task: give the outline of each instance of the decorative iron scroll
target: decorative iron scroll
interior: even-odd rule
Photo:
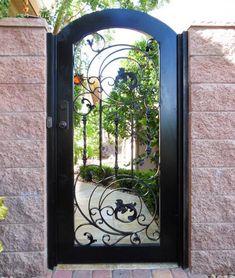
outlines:
[[[158,242],[160,233],[159,228],[159,220],[157,216],[157,197],[151,186],[154,182],[154,178],[146,183],[146,181],[141,180],[136,177],[125,175],[119,175],[118,177],[112,176],[105,178],[98,182],[94,179],[93,182],[97,184],[92,191],[88,200],[87,201],[87,208],[82,210],[75,193],[75,206],[84,219],[81,222],[75,229],[75,240],[78,245],[91,245],[99,240],[96,237],[98,231],[103,233],[99,243],[103,243],[104,245],[111,246],[123,241],[136,245],[140,245],[141,243]],[[153,198],[155,205],[151,216],[146,217],[144,210],[144,199],[148,194]],[[115,195],[119,191],[122,195],[130,193],[133,201],[127,203],[121,199],[116,199]],[[125,182],[132,182],[132,188],[121,187],[115,188],[116,183],[120,183],[125,184]],[[92,226],[94,234],[90,233]],[[78,175],[75,183],[75,187],[78,180]],[[103,185],[109,183],[109,185],[104,187]],[[100,197],[97,199],[96,194]],[[90,171],[91,177],[92,175],[92,171]],[[106,176],[105,171],[104,172],[104,176]]]
[[[74,112],[82,123],[83,149],[82,156],[83,166],[93,187],[88,198],[82,206],[76,193],[81,176],[77,173],[74,186],[74,197],[75,215],[78,219],[75,223],[75,244],[88,246],[97,245],[113,246],[117,244],[128,244],[135,245],[155,243],[159,243],[160,237],[159,200],[159,162],[159,149],[152,150],[153,141],[159,140],[157,127],[154,134],[151,124],[159,117],[159,79],[156,62],[153,58],[153,51],[157,51],[155,40],[151,39],[147,41],[145,49],[134,45],[122,44],[117,44],[106,46],[106,42],[102,34],[94,33],[86,42],[87,47],[94,55],[90,61],[83,69],[75,63],[74,76],[74,83],[76,91],[74,95]],[[103,118],[106,112],[110,113],[110,109],[113,111],[110,118],[110,125],[113,125],[114,147],[114,157],[115,161],[113,166],[114,172],[108,174],[102,163],[103,159]],[[87,147],[87,120],[95,109],[99,118],[99,143],[97,147],[99,151],[99,165],[89,165]],[[130,139],[131,156],[130,161],[130,173],[126,174],[120,173],[119,158],[120,123],[124,114],[126,118],[126,132]],[[136,168],[143,165],[150,156],[157,166],[150,177],[146,177],[136,174]],[[146,146],[145,153],[140,157],[134,157],[134,145],[138,139],[141,129],[142,139]],[[75,60],[80,50],[75,44]],[[151,199],[151,205],[147,208],[145,201]],[[96,177],[95,168],[99,169],[99,178]],[[134,71],[129,70],[128,64],[131,64]],[[144,118],[139,116],[145,109]],[[114,71],[115,65],[119,65],[118,70]],[[146,90],[146,82],[148,82],[148,87]]]

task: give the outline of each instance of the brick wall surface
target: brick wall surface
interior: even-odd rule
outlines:
[[[4,245],[4,252],[0,254],[0,276],[27,277],[43,276],[46,268],[46,215],[45,211],[46,193],[46,157],[45,153],[46,139],[45,120],[46,112],[46,25],[43,19],[14,19],[9,18],[0,20],[0,196],[5,196],[5,204],[10,209],[5,221],[0,222],[0,237]]]
[[[192,271],[196,273],[219,274],[235,273],[235,27],[207,26],[189,28],[189,74],[190,96],[190,127],[189,131],[190,147],[190,166],[191,204],[191,259]]]
[[[6,205],[9,209],[9,214],[5,221],[0,222],[0,237],[4,244],[5,250],[0,256],[0,276],[27,277],[42,277],[47,269],[46,256],[46,172],[46,132],[45,128],[46,106],[46,26],[42,19],[1,19],[0,24],[0,196],[5,196]],[[235,273],[235,28],[229,27],[201,27],[189,28],[189,72],[190,94],[190,129],[189,133],[190,145],[190,181],[191,221],[190,225],[191,241],[190,257],[193,273],[220,274]]]

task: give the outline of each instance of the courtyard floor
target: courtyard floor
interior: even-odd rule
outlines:
[[[75,228],[80,227],[76,232],[76,238],[81,244],[86,244],[87,240],[84,234],[88,231],[96,240],[95,244],[103,245],[102,241],[104,234],[108,234],[111,236],[110,241],[115,242],[119,240],[123,235],[123,233],[130,232],[136,232],[140,238],[142,243],[149,244],[154,244],[159,243],[158,234],[159,228],[150,212],[147,208],[141,197],[117,190],[108,189],[102,186],[96,186],[96,184],[79,181],[76,184],[76,198],[83,215],[77,209],[75,213]],[[133,205],[134,210],[126,209],[125,213],[119,212],[116,217],[114,213],[110,213],[110,207],[114,210],[118,200],[128,205]],[[121,240],[121,244],[130,244],[130,237],[125,237]],[[134,212],[140,216],[131,222],[128,218],[133,216]],[[152,236],[154,240],[148,239],[146,235],[146,229],[144,225],[148,228],[147,232],[149,236]],[[98,229],[95,225],[89,224],[94,222],[100,227]],[[102,209],[95,209],[99,207],[100,205]],[[117,234],[116,236],[112,235],[113,233]],[[101,224],[98,222],[102,219]],[[95,212],[92,215],[91,212]],[[151,224],[147,226],[150,222]],[[84,217],[85,214],[86,220]]]

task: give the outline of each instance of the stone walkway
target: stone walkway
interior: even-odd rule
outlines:
[[[142,269],[128,270],[124,269],[106,270],[58,270],[44,278],[207,278],[208,276],[206,275],[192,274],[179,268],[175,268],[173,269]]]
[[[87,244],[87,236],[83,235],[88,231],[94,237],[96,245],[103,245],[103,240],[104,234],[108,234],[110,237],[110,243],[118,242],[117,244],[130,244],[130,236],[122,237],[125,233],[130,232],[134,235],[135,231],[141,239],[141,243],[150,244],[154,244],[159,243],[158,237],[159,228],[140,195],[139,196],[111,188],[107,188],[102,186],[97,186],[92,183],[77,181],[76,186],[76,199],[83,214],[81,214],[77,208],[74,219],[75,227],[81,227],[76,230],[76,239],[83,244]],[[121,211],[118,214],[110,213],[112,208],[114,213],[114,210],[117,206],[117,201],[121,201],[125,204],[133,205],[134,211],[126,209],[125,213]],[[129,220],[129,217],[133,217],[135,211],[137,216],[135,220]],[[99,229],[93,225],[89,224],[95,222]],[[146,235],[146,234],[151,237],[151,241]],[[100,210],[96,209],[101,206]],[[118,241],[123,237],[123,239],[119,242]],[[102,219],[104,221],[97,221]],[[93,213],[91,216],[91,210]],[[114,232],[117,235],[113,235]],[[84,217],[85,214],[86,220]]]

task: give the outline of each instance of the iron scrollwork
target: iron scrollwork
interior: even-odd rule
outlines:
[[[93,186],[88,200],[82,206],[77,193],[80,175],[76,176],[74,187],[75,225],[75,243],[84,246],[91,246],[97,244],[108,246],[113,246],[119,243],[135,245],[150,243],[158,243],[160,239],[160,222],[158,212],[158,198],[156,188],[159,177],[159,163],[156,172],[148,179],[136,176],[135,170],[134,151],[134,145],[138,135],[138,129],[143,128],[138,122],[138,112],[140,108],[140,103],[144,103],[145,113],[145,125],[144,129],[146,149],[146,154],[140,158],[140,166],[153,154],[152,143],[152,132],[150,123],[159,111],[158,102],[150,103],[150,99],[156,94],[156,85],[159,81],[156,62],[152,60],[149,52],[153,49],[152,44],[156,42],[151,38],[147,43],[145,50],[133,45],[123,44],[118,44],[107,46],[103,36],[95,32],[92,37],[86,40],[87,46],[94,55],[87,67],[86,74],[81,74],[81,70],[75,67],[74,84],[80,88],[74,98],[74,112],[80,117],[83,124],[83,167],[90,168],[87,172],[90,176],[90,181]],[[114,174],[107,174],[102,164],[103,138],[103,112],[110,105],[116,108],[113,121],[114,127],[114,151],[115,161],[113,166]],[[130,164],[131,174],[119,174],[119,163],[118,158],[120,114],[121,110],[126,110],[126,117],[129,119],[126,132],[130,135],[131,149],[131,159]],[[87,122],[89,115],[98,107],[99,121],[99,148],[99,165],[87,165]],[[124,60],[135,65],[135,72],[127,69],[120,65],[118,71],[112,75],[107,75],[114,64],[125,64]],[[143,71],[151,65],[152,75],[151,87],[146,93],[145,83],[149,78]],[[119,88],[128,98],[117,97],[111,95],[113,88]],[[102,178],[97,179],[91,170],[98,167],[102,173]],[[151,198],[152,202],[151,214],[145,204],[145,200]],[[141,56],[142,62],[138,61],[132,56],[127,53],[135,52]],[[99,46],[94,46],[97,41]],[[95,67],[96,73],[92,73]]]
[[[113,246],[119,242],[130,243],[134,245],[138,245],[142,243],[158,242],[160,233],[159,228],[159,220],[157,216],[157,202],[155,194],[149,185],[135,177],[119,175],[118,178],[111,176],[98,182],[94,180],[93,181],[96,185],[91,193],[85,209],[82,209],[75,193],[75,206],[79,213],[84,218],[75,229],[75,240],[78,245],[87,246],[91,245],[95,243],[103,244],[107,246]],[[146,217],[146,208],[143,200],[146,195],[151,195],[154,199],[155,205],[154,210],[152,215],[148,214]],[[125,181],[134,181],[134,187],[130,188],[121,187],[114,189],[116,183],[125,183]],[[131,198],[135,200],[130,203],[124,203],[124,199],[116,199],[117,192],[121,192],[117,195],[125,197],[125,194],[130,194]],[[145,188],[145,192],[141,196],[138,188],[143,187]],[[105,187],[101,184],[106,184],[108,180],[111,183]],[[99,239],[96,234],[102,234]],[[93,236],[89,231],[93,230]],[[96,193],[100,197],[97,199]]]

